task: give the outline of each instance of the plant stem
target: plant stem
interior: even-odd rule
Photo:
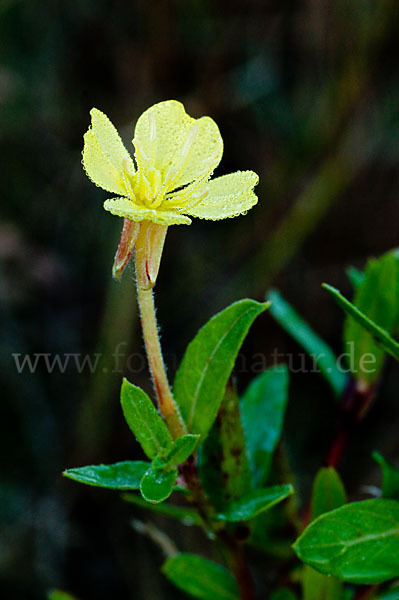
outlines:
[[[227,549],[227,559],[231,570],[235,578],[240,594],[242,600],[255,600],[255,592],[251,574],[244,556],[242,545],[240,544],[224,530],[220,532],[219,537]]]
[[[220,543],[222,553],[236,581],[240,594],[241,600],[254,600],[255,596],[254,587],[251,574],[244,556],[242,545],[222,524],[214,519],[215,515],[215,511],[209,503],[198,476],[195,460],[192,456],[182,465],[179,468],[182,477],[187,487],[191,493],[191,501],[199,513],[207,528],[217,539]]]
[[[150,370],[157,398],[159,410],[163,417],[171,434],[175,439],[187,433],[186,428],[172,395],[166,373],[158,331],[152,287],[145,287],[139,283],[146,280],[147,260],[138,254],[136,249],[136,259],[137,293],[144,341]],[[190,457],[180,468],[181,475],[188,489],[191,493],[191,500],[207,527],[221,542],[228,563],[237,583],[242,600],[254,600],[254,589],[250,572],[244,557],[241,544],[222,526],[213,520],[214,510],[209,503],[198,476],[194,457]]]
[[[138,303],[140,312],[143,336],[150,370],[158,402],[159,409],[173,437],[176,438],[186,433],[185,427],[173,398],[168,381],[161,350],[152,289],[143,289],[138,284],[137,289]]]
[[[340,410],[339,421],[335,437],[331,445],[326,461],[327,465],[337,468],[342,458],[351,435],[358,424],[364,418],[371,406],[375,396],[376,386],[369,386],[351,379],[344,393]]]

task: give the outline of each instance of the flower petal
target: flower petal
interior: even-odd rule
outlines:
[[[154,210],[138,206],[128,199],[124,198],[112,198],[114,199],[109,199],[104,202],[104,209],[115,215],[127,218],[137,222],[148,220],[161,225],[186,224],[191,224],[191,219],[177,212],[162,210]]]
[[[258,175],[251,171],[237,171],[237,172],[219,177],[209,181],[206,185],[208,188],[208,194],[202,202],[191,208],[184,209],[185,213],[195,217],[206,219],[215,220],[238,216],[253,207],[259,201],[253,190],[259,179]],[[199,196],[201,190],[197,190]]]
[[[124,195],[127,193],[124,181],[124,172],[126,168],[130,170],[134,173],[134,164],[132,159],[123,144],[115,128],[104,113],[96,109],[91,109],[92,122],[91,126],[84,136],[83,163],[86,172],[90,179],[97,185],[108,191]]]
[[[123,143],[119,135],[117,130],[106,115],[94,107],[90,112],[92,119],[92,128],[102,149],[116,168],[121,171],[125,169],[127,165],[133,174],[135,171],[134,163]]]
[[[164,179],[169,174],[171,179],[168,191],[172,190],[187,184],[213,171],[220,162],[223,152],[223,142],[217,124],[209,117],[203,117],[195,120],[186,113],[182,103],[172,100],[156,104],[142,114],[137,122],[135,130],[135,140],[138,140],[139,148],[145,154],[146,160],[142,164],[154,167],[160,171]],[[171,176],[171,169],[176,172]]]
[[[101,147],[93,130],[89,129],[84,136],[84,145],[82,162],[87,175],[96,185],[110,192],[121,194],[127,194],[123,180],[122,173],[117,170],[111,162]]]

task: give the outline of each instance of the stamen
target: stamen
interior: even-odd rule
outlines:
[[[142,166],[142,162],[149,162],[149,158],[144,151],[141,143],[138,139],[134,138],[133,140],[133,144],[135,148],[135,154],[137,162]]]
[[[170,189],[170,186],[176,177],[178,173],[175,168],[170,168],[167,172],[166,176],[153,201],[150,208],[155,208],[159,207],[162,203],[168,189]]]
[[[123,164],[123,168],[129,175],[134,176],[136,174],[132,167],[131,161],[126,157],[125,157],[122,162]]]
[[[209,189],[205,189],[201,194],[189,194],[185,200],[180,200],[179,202],[175,202],[173,197],[165,200],[165,207],[170,208],[175,208],[179,210],[179,213],[185,209],[190,209],[196,206],[202,202],[209,193]],[[188,202],[188,200],[194,198],[198,198],[193,202]]]
[[[128,171],[125,169],[123,170],[122,171],[122,176],[125,186],[127,194],[131,199],[134,199],[135,197],[134,191],[129,178],[130,172],[129,173],[125,172]]]
[[[211,176],[216,164],[214,163],[206,172],[195,181],[191,184],[179,191],[174,194],[167,195],[167,200],[173,200],[173,205],[179,205],[183,203],[195,193],[198,188],[206,182]]]

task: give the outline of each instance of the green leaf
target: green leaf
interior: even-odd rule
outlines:
[[[165,424],[147,394],[140,388],[123,379],[121,391],[121,403],[125,419],[129,427],[142,447],[145,453],[151,460],[159,456],[165,456],[171,449],[173,445],[173,440]]]
[[[352,266],[348,266],[346,270],[346,274],[350,281],[353,287],[353,288],[357,289],[364,281],[365,280],[365,276],[364,272]]]
[[[200,434],[204,439],[214,422],[225,392],[227,382],[233,368],[236,357],[249,328],[257,316],[268,308],[268,303],[259,303],[249,299],[245,299],[233,304],[210,319],[207,324],[203,326],[188,346],[177,372],[174,384],[174,396],[189,432]]]
[[[348,504],[320,516],[308,526],[292,547],[300,559],[322,573],[334,576],[342,580],[358,584],[367,584],[380,583],[399,576],[399,563],[397,559],[399,552],[399,503],[393,500],[375,499]]]
[[[269,474],[273,453],[280,438],[282,430],[285,411],[288,397],[289,373],[285,364],[270,368],[256,377],[250,384],[244,393],[240,401],[241,417],[245,436],[247,452],[253,480],[254,487],[258,487],[265,483]]]
[[[221,450],[220,468],[226,497],[229,501],[235,500],[241,498],[251,487],[251,474],[247,456],[244,433],[241,420],[241,416],[238,396],[233,388],[228,385],[219,413],[217,423],[219,426],[219,431]]]
[[[239,498],[251,488],[251,475],[246,453],[244,435],[241,422],[238,397],[232,387],[228,385],[215,423],[199,452],[198,461],[198,469],[201,482],[209,499],[215,510],[222,511],[228,503]]]
[[[143,497],[147,502],[154,503],[158,503],[163,501],[169,497],[173,491],[178,474],[177,468],[170,470],[164,470],[151,466],[146,472],[143,477],[140,484],[140,490]]]
[[[236,522],[249,520],[255,517],[264,511],[268,510],[294,493],[293,487],[288,484],[269,487],[264,489],[257,489],[245,495],[241,499],[230,504],[226,511],[217,515],[218,519],[230,522]]]
[[[191,434],[186,434],[176,440],[168,454],[164,458],[160,457],[157,457],[154,462],[154,466],[166,468],[182,464],[194,451],[200,436]]]
[[[382,493],[384,498],[389,498],[399,500],[399,469],[395,468],[389,463],[385,459],[382,455],[377,452],[373,452],[373,457],[378,463],[381,467],[383,475]]]
[[[338,474],[333,467],[327,467],[319,470],[315,478],[313,486],[311,506],[311,519],[313,520],[321,515],[339,507],[345,504],[347,500],[345,490],[342,482]],[[321,574],[306,564],[303,575],[303,596],[304,600],[341,600],[343,593],[343,589],[342,582],[338,579]]]
[[[328,291],[333,297],[339,306],[351,317],[369,334],[379,341],[384,350],[398,360],[399,360],[399,343],[392,338],[387,331],[370,319],[352,303],[348,300],[334,287],[324,283],[322,287]],[[365,355],[372,354],[369,350]],[[364,371],[364,366],[359,370]],[[356,366],[352,371],[356,372]],[[369,349],[371,346],[371,342],[369,342]],[[375,377],[374,369],[373,367],[373,374]],[[377,345],[377,349],[380,350]]]
[[[213,562],[194,554],[182,553],[166,561],[163,566],[162,570],[166,577],[179,588],[192,596],[201,600],[239,600],[240,596],[234,579],[230,573],[223,567]]]
[[[365,268],[364,280],[355,292],[353,303],[369,320],[375,323],[389,334],[393,332],[399,320],[399,254],[396,250],[388,252],[379,258],[370,260]],[[345,320],[344,333],[344,341],[346,345],[353,344],[355,374],[358,373],[357,377],[369,383],[375,382],[380,374],[384,360],[384,350],[378,345],[364,328],[362,324],[350,317]],[[364,369],[364,357],[368,354],[373,357],[373,361],[368,368]]]
[[[347,375],[340,370],[337,365],[337,358],[332,350],[313,330],[308,324],[280,294],[277,290],[270,290],[267,297],[272,303],[270,308],[270,312],[274,318],[309,354],[331,387],[336,396],[341,396],[345,388],[347,381]]]
[[[326,467],[319,470],[315,478],[313,486],[311,506],[311,518],[313,520],[325,513],[340,507],[346,503],[347,501],[346,493],[342,482],[336,470],[332,467]]]
[[[124,461],[109,465],[91,465],[78,468],[74,468],[68,469],[63,472],[63,476],[78,482],[93,486],[119,490],[135,490],[140,488],[140,482],[150,463],[143,461]]]
[[[222,449],[220,435],[220,421],[217,420],[211,430],[204,443],[199,449],[198,454],[197,467],[200,480],[206,494],[211,504],[216,511],[222,511],[225,507],[228,500],[226,494],[221,467],[222,455]]]
[[[202,526],[203,522],[196,509],[190,507],[180,506],[168,503],[154,504],[150,503],[142,498],[141,496],[133,494],[122,494],[122,499],[139,507],[152,512],[181,521],[184,525],[197,525]]]
[[[307,565],[305,566],[303,578],[303,600],[342,600],[343,596],[343,584],[339,579],[327,576],[320,573]]]

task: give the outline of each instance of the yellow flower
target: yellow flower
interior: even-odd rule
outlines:
[[[149,221],[162,226],[191,223],[190,216],[214,220],[237,216],[244,213],[258,202],[253,190],[258,181],[258,175],[251,171],[240,171],[210,180],[211,175],[221,160],[223,149],[223,143],[217,124],[209,117],[194,119],[189,116],[180,102],[172,100],[158,103],[145,111],[137,121],[133,140],[134,150],[134,162],[123,144],[115,128],[104,113],[96,109],[91,110],[92,123],[84,138],[83,163],[87,175],[98,186],[119,196],[105,201],[104,208],[114,214],[136,222]]]

